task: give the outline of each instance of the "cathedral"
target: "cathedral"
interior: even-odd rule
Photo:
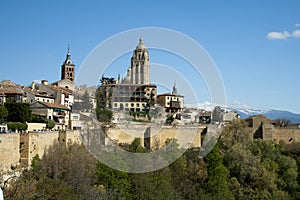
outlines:
[[[131,66],[128,68],[127,75],[122,81],[122,83],[133,84],[150,84],[150,67],[149,54],[147,49],[143,42],[143,38],[139,38],[139,43],[133,53],[133,55],[131,58]]]
[[[139,38],[139,43],[136,47],[131,58],[131,64],[128,69],[125,77],[121,79],[118,75],[118,79],[110,78],[102,76],[101,85],[98,89],[98,96],[99,102],[100,107],[105,108],[135,112],[145,112],[150,108],[148,107],[156,102],[157,93],[157,86],[150,83],[150,63],[149,54],[147,49],[143,42],[143,38]]]

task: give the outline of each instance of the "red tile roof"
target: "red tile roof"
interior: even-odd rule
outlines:
[[[39,103],[46,106],[46,107],[51,108],[57,108],[67,110],[71,110],[69,108],[63,105],[56,103],[42,102],[37,102]]]
[[[74,94],[72,93],[74,92],[70,89],[57,86],[53,85],[45,85],[45,86],[58,91],[62,91],[62,93],[70,95]]]

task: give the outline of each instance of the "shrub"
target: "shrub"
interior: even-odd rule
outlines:
[[[21,131],[24,130],[24,131],[27,130],[28,126],[26,123],[16,122],[12,122],[7,124],[8,129],[10,129],[14,131],[17,130]]]

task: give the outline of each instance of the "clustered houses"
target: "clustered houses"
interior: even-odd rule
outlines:
[[[47,119],[55,120],[56,124],[56,129],[63,129],[72,128],[71,118],[71,113],[72,107],[74,100],[73,92],[75,88],[74,80],[75,72],[75,66],[72,61],[70,52],[68,47],[68,52],[66,58],[61,67],[61,80],[57,81],[53,83],[49,84],[47,80],[42,80],[40,84],[34,82],[29,86],[25,87],[14,83],[10,81],[2,81],[0,85],[0,102],[1,104],[5,103],[9,99],[14,101],[19,102],[29,103],[32,114],[43,116]]]

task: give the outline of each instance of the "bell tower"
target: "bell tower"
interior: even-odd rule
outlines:
[[[61,67],[61,80],[67,79],[71,81],[73,82],[71,83],[74,83],[75,71],[75,66],[72,61],[71,58],[70,49],[68,44],[68,54],[67,52],[66,58],[64,62]]]
[[[130,76],[132,85],[133,84],[150,84],[150,67],[149,54],[147,49],[143,42],[143,40],[141,37],[139,40],[139,43],[133,53],[133,55],[131,59]]]

